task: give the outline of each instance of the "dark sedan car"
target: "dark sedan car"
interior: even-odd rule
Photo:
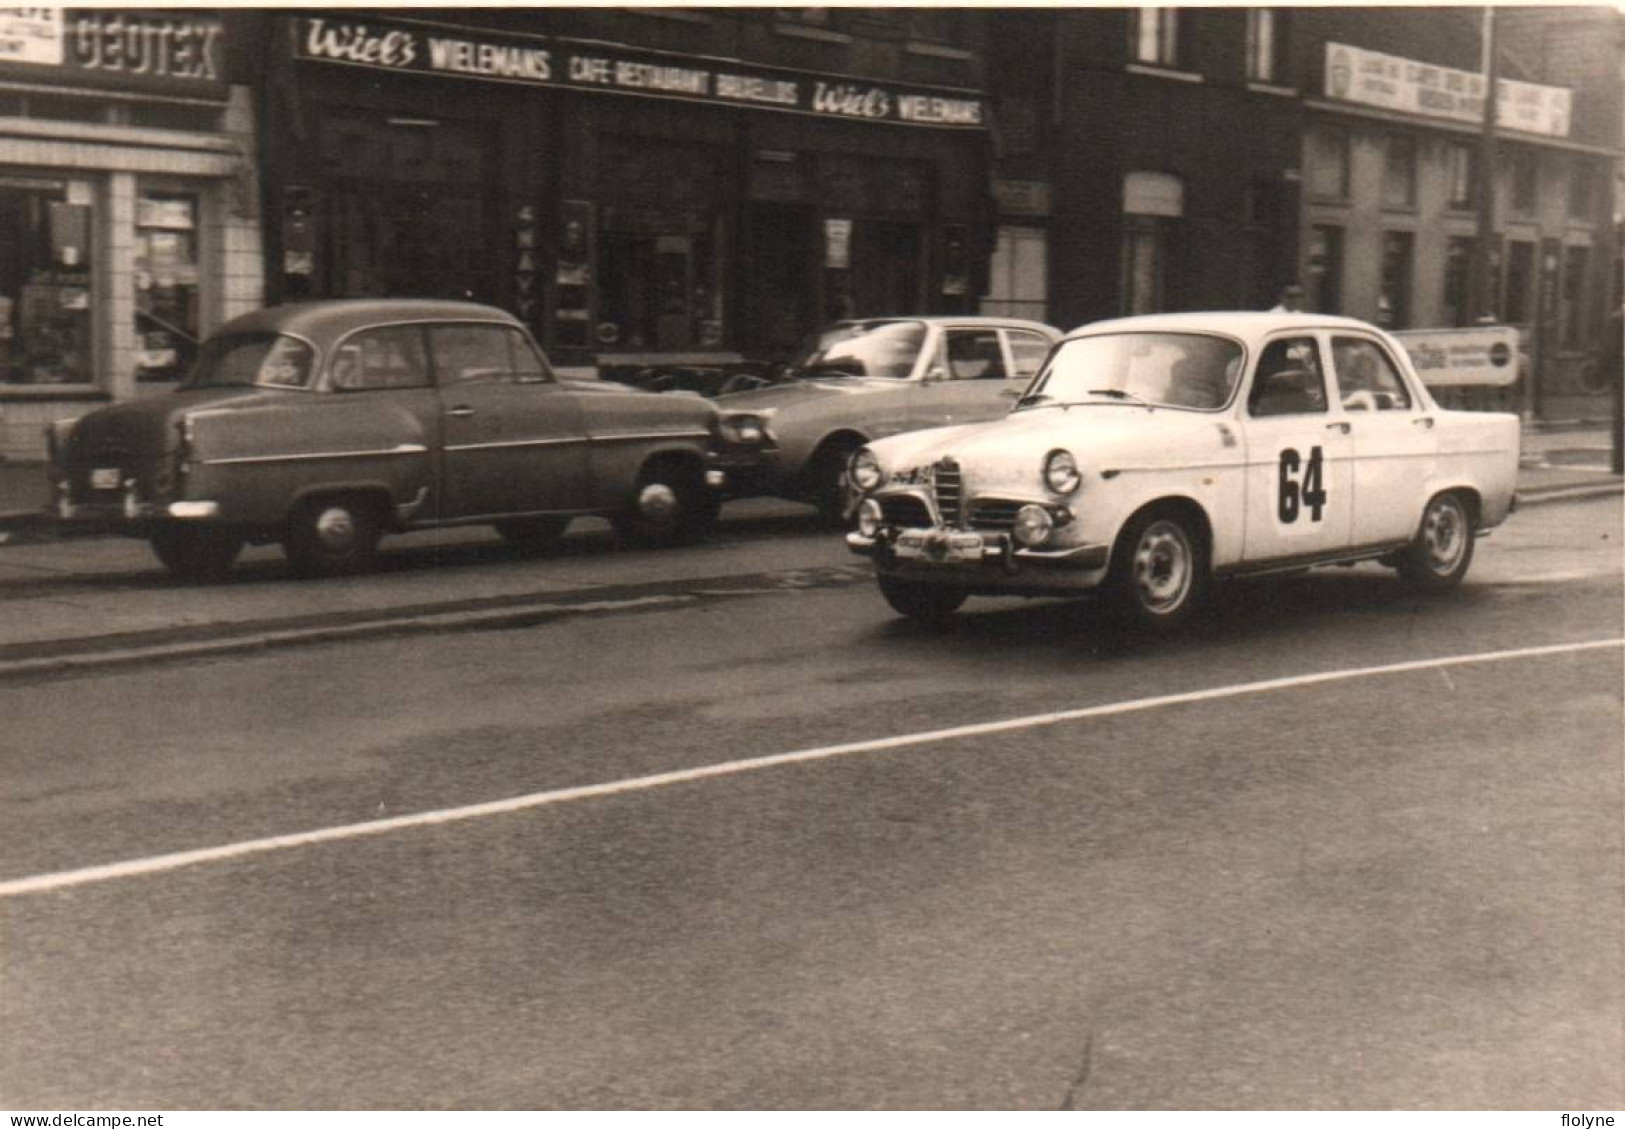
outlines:
[[[715,516],[720,475],[709,467],[717,412],[703,399],[638,392],[616,384],[559,380],[520,322],[501,310],[469,303],[419,300],[345,300],[274,307],[234,319],[208,338],[188,379],[170,395],[113,405],[50,428],[48,442],[57,509],[63,520],[107,524],[150,541],[159,559],[175,573],[201,579],[224,573],[246,543],[281,542],[296,574],[347,572],[365,566],[384,533],[447,525],[490,524],[509,541],[530,545],[550,543],[577,515],[607,515],[627,537],[656,544],[696,534]]]

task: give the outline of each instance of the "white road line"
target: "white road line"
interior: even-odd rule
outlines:
[[[1622,647],[1625,637],[1428,659],[1293,676],[828,746],[726,762],[603,783],[529,794],[507,799],[254,840],[0,882],[0,899],[165,872],[264,853],[506,814],[541,807],[612,796],[772,768],[1076,721],[1362,678]]]

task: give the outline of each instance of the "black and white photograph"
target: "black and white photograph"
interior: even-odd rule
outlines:
[[[1211,1117],[1237,1111],[1529,1114],[1519,1124],[1607,1129],[1625,1103],[1625,5],[758,5],[0,7],[0,1107],[11,1125],[180,1127],[189,1112],[1071,1111]]]

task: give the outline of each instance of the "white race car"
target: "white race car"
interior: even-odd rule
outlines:
[[[847,473],[857,496],[857,529],[846,537],[851,550],[875,560],[881,593],[901,615],[931,622],[951,614],[971,595],[1060,595],[1104,588],[1116,613],[1153,633],[1174,629],[1190,616],[1215,576],[1286,571],[1324,564],[1378,559],[1420,588],[1443,589],[1459,583],[1470,566],[1476,536],[1503,522],[1513,507],[1521,429],[1512,414],[1443,410],[1432,400],[1398,341],[1372,325],[1348,318],[1292,313],[1189,313],[1126,318],[1092,324],[1066,335],[1006,418],[994,422],[908,433],[873,443],[854,453]]]

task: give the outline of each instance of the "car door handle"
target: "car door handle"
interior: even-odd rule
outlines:
[[[1432,429],[1436,423],[1432,417],[1419,417],[1412,422],[1417,426],[1420,426],[1428,429]]]
[[[1351,432],[1351,423],[1344,421],[1327,423],[1326,430],[1337,430],[1346,435]]]
[[[451,408],[445,413],[449,416],[462,418],[463,417],[469,417],[475,414],[475,410],[471,407],[464,405]]]

